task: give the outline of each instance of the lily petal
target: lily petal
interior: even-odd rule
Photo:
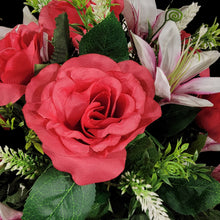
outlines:
[[[211,151],[220,151],[220,143],[218,143],[214,140],[208,136],[206,140],[205,146],[203,147],[202,152]]]
[[[186,83],[179,86],[175,91],[176,94],[190,93],[191,94],[206,94],[219,93],[220,91],[220,77],[202,77],[200,78],[195,78],[191,80]]]
[[[191,107],[211,107],[214,105],[211,102],[205,99],[197,98],[197,97],[186,94],[181,95],[173,94],[171,96],[171,101],[170,99],[169,104],[176,104],[183,105]],[[160,100],[162,101],[158,104],[162,105],[167,104],[167,101],[165,100]]]
[[[208,51],[200,52],[198,55],[197,53],[193,56],[188,65],[188,69],[186,73],[181,79],[180,83],[187,81],[203,71],[204,70],[208,68],[211,65],[220,57],[220,53],[216,50],[212,50],[214,51]]]
[[[125,0],[124,3],[124,8],[122,12],[123,15],[126,21],[128,29],[135,33],[135,28],[137,25],[137,15],[132,6],[131,2],[129,0]]]
[[[129,25],[133,23],[131,23],[131,19],[134,19],[138,22],[134,22],[135,26],[136,25],[134,33],[142,37],[146,35],[148,32],[148,23],[150,23],[152,27],[156,19],[157,13],[157,9],[156,5],[155,0],[150,0],[146,1],[140,0],[125,0],[124,7],[125,8],[123,12],[123,14],[125,17],[126,22],[129,21]],[[133,15],[131,13],[130,6],[128,6],[127,2],[129,2],[130,3],[132,8],[133,8]],[[131,17],[129,19],[129,14],[133,16]]]
[[[179,31],[174,21],[168,21],[164,27],[163,28],[159,36],[158,40],[160,48],[159,55],[159,66],[164,72],[167,76],[173,71],[177,63],[181,53],[181,40]]]
[[[21,220],[21,218],[23,214],[22,212],[15,210],[6,205],[2,203],[0,203],[0,219],[7,220]]]
[[[0,26],[0,40],[4,38],[6,34],[10,32],[12,29],[13,28],[9,28],[2,26]]]
[[[146,67],[151,73],[154,78],[155,75],[155,67],[156,59],[154,51],[149,44],[140,37],[135,34],[131,32],[132,37],[137,51],[137,53],[142,65]]]
[[[155,87],[155,91],[156,95],[158,95],[160,97],[165,98],[169,100],[170,100],[171,95],[169,82],[168,82],[167,78],[162,70],[158,66],[157,69],[155,81],[154,83]]]
[[[23,9],[23,24],[27,25],[28,24],[32,22],[38,23],[37,19],[34,17],[27,6],[26,5]]]

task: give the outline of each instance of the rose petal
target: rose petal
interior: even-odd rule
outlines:
[[[89,129],[88,131],[96,137],[101,138],[103,138],[110,134],[121,135],[125,135],[135,130],[138,126],[141,119],[141,117],[139,114],[135,113],[132,114],[128,117],[130,118],[124,119],[117,123],[113,123],[106,127],[107,128],[101,129]]]
[[[85,157],[70,154],[65,157],[65,163],[63,159],[64,158],[53,154],[50,156],[52,160],[54,167],[61,171],[71,173],[74,180],[78,185],[85,185],[90,184],[96,182],[96,183],[110,180],[116,177],[124,170],[126,156],[126,152],[127,151],[123,150],[118,152],[112,153],[102,157],[97,155],[94,153],[87,154],[89,155]],[[47,149],[46,152],[49,156],[51,154]],[[71,166],[68,165],[71,164]]]
[[[60,67],[60,65],[56,64],[52,64],[42,69],[38,75],[32,78],[32,79],[28,85],[28,88],[25,95],[27,103],[28,102],[33,102],[31,101],[38,102],[41,100],[41,95],[44,88],[48,83],[54,80],[55,80],[58,71]]]
[[[60,73],[58,78],[61,78],[66,76],[66,74],[65,72],[69,70],[68,69],[72,71],[72,70],[74,66],[74,69],[81,67],[85,68],[84,70],[86,74],[87,69],[89,72],[89,68],[95,68],[97,71],[97,75],[95,73],[92,78],[97,78],[101,77],[98,74],[100,74],[102,71],[102,74],[106,75],[106,72],[113,71],[120,71],[120,69],[118,66],[118,64],[111,59],[109,57],[97,54],[90,54],[90,57],[88,61],[88,59],[87,53],[86,55],[82,55],[78,57],[75,57],[66,61],[61,67]],[[87,79],[87,76],[91,78],[91,77],[91,75],[87,74],[86,76],[82,75],[78,70],[71,73],[75,75],[71,75],[75,77],[79,76]],[[64,70],[66,71],[63,72],[63,69]]]
[[[0,92],[1,96],[0,101],[0,106],[3,106],[9,104],[10,102],[14,103],[19,99],[20,99],[22,95],[24,95],[26,87],[27,86],[16,84],[10,84],[0,83]]]

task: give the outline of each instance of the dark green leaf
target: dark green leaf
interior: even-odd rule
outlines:
[[[89,31],[81,40],[79,46],[79,54],[81,55],[91,53],[95,53],[105,55],[113,59],[114,61],[118,62],[129,59],[127,44],[124,31],[122,29],[121,25],[115,16],[113,12],[108,16],[104,20]]]
[[[187,152],[193,154],[197,151],[200,152],[205,145],[206,139],[207,139],[207,135],[202,134],[198,134],[197,137],[197,139],[193,142],[191,143],[190,148],[188,148]]]
[[[48,65],[50,64],[35,64],[34,69],[35,75],[36,75],[44,68]]]
[[[88,216],[89,219],[97,219],[101,217],[107,213],[109,208],[109,192],[105,189],[107,188],[102,186],[104,185],[100,184],[96,184],[96,194],[95,201]]]
[[[158,136],[158,134],[162,137],[169,137],[175,135],[187,127],[194,119],[200,110],[200,108],[191,107],[179,105],[169,104],[171,105],[166,105],[162,107],[162,117],[161,117],[149,126],[148,126],[147,130],[153,135]]]
[[[149,220],[148,216],[145,214],[136,214],[138,215],[134,215],[131,219],[132,220]]]
[[[185,215],[190,215],[194,216],[199,213],[205,211],[214,207],[220,203],[220,183],[214,179],[210,177],[210,181],[207,180],[198,176],[198,177],[195,181],[192,177],[188,181],[184,179],[176,179],[171,181],[172,187],[165,184],[161,186],[158,192],[160,196],[167,205],[172,209],[178,213]]]
[[[139,171],[141,170],[149,175],[151,175],[150,173],[155,164],[159,158],[159,155],[157,150],[152,140],[145,135],[146,134],[141,134],[136,137],[133,141],[129,143],[127,147],[126,146],[127,151],[126,168],[130,170],[134,170]]]
[[[70,58],[73,53],[73,46],[72,41],[69,34],[69,23],[68,18],[66,13],[61,13],[56,19],[55,17],[56,23],[56,29],[54,30],[54,34],[52,43],[54,47],[54,51],[50,61],[50,63],[57,63],[61,64],[63,63]]]
[[[90,211],[95,199],[95,184],[80,186],[74,183],[70,175],[66,173],[59,171],[53,168],[50,168],[38,178],[34,185],[26,202],[23,212],[22,220],[43,220],[48,219],[52,220],[65,219],[72,220],[84,220]]]

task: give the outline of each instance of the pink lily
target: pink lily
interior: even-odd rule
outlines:
[[[208,136],[206,140],[206,141],[205,145],[201,151],[203,152],[212,151],[220,151],[220,143],[217,142]]]
[[[154,34],[160,26],[161,26],[164,21],[164,14],[162,10],[157,9],[156,5],[155,0],[150,0],[146,1],[140,0],[124,0],[124,9],[122,13],[125,19],[129,30],[131,31],[142,38],[146,38],[148,34],[149,24],[153,30]]]
[[[218,181],[220,182],[220,165],[219,165],[213,170],[212,174],[212,177]]]
[[[196,95],[216,93],[220,92],[220,77],[202,77],[194,78],[200,73],[206,69],[218,59],[220,55],[219,51],[209,51],[197,53],[189,53],[190,44],[184,49],[181,44],[180,32],[176,25],[176,23],[168,20],[158,34],[157,32],[164,22],[165,16],[165,12],[156,8],[155,0],[150,0],[146,1],[140,0],[124,0],[124,11],[122,12],[124,16],[134,44],[139,58],[142,65],[149,69],[155,81],[155,85],[156,95],[162,98],[160,102],[161,105],[168,103],[180,104],[195,107],[200,107],[213,106],[210,101],[198,97]],[[155,53],[154,49],[145,40],[148,35],[149,29],[149,24],[153,32],[155,35],[153,40],[158,36],[159,52],[158,57]]]
[[[207,137],[205,145],[201,151],[201,152],[214,151],[220,151],[220,143],[217,142],[209,137]],[[213,178],[220,182],[220,163],[212,172],[212,174],[211,174]]]
[[[195,107],[201,107],[212,106],[212,103],[206,100],[192,95],[198,95],[216,93],[220,92],[220,77],[199,77],[195,78],[198,74],[205,70],[219,58],[220,54],[218,51],[208,51],[197,53],[189,52],[190,43],[186,49],[182,50],[181,43],[180,33],[175,23],[171,21],[168,21],[161,31],[158,38],[159,47],[158,62],[156,60],[156,56],[152,47],[140,37],[132,33],[132,37],[140,60],[143,65],[148,68],[155,80],[156,95],[162,98],[161,105],[168,103],[180,104]]]
[[[21,220],[21,218],[23,214],[22,212],[18,211],[17,211],[2,203],[0,203],[0,220]]]

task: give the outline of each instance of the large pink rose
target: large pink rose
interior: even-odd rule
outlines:
[[[49,38],[50,40],[53,36],[54,30],[56,28],[56,24],[55,19],[59,15],[65,12],[67,13],[69,22],[71,24],[78,24],[83,25],[83,23],[76,9],[69,3],[65,1],[52,0],[49,4],[42,8],[42,9],[39,16],[39,23],[40,25],[44,30],[46,32],[49,34]],[[119,17],[119,15],[123,9],[124,5],[124,1],[122,0],[113,0],[112,3],[116,4],[118,4],[111,8],[112,11],[113,9],[117,17]],[[78,48],[78,40],[79,42],[82,36],[76,33],[74,29],[70,27],[70,36],[72,39],[74,46]],[[88,7],[92,1],[93,0],[89,0],[88,3]]]
[[[43,150],[51,159],[55,168],[59,170],[71,173],[73,179],[77,184],[81,185],[107,181],[116,177],[123,171],[126,158],[125,146],[139,134],[144,133],[145,127],[161,116],[161,111],[160,106],[154,100],[154,84],[150,73],[146,68],[132,61],[126,61],[117,63],[105,56],[96,54],[88,54],[70,59],[61,66],[57,64],[52,64],[43,69],[37,76],[33,78],[27,87],[26,94],[26,102],[23,111],[27,125],[36,132],[43,144]]]
[[[34,64],[41,63],[40,53],[40,49],[43,43],[43,34],[40,30],[38,25],[34,23],[30,23],[29,25],[18,25],[1,40],[0,41],[0,97],[0,106],[8,104],[10,102],[15,102],[23,95],[25,91],[26,85],[34,75]]]

